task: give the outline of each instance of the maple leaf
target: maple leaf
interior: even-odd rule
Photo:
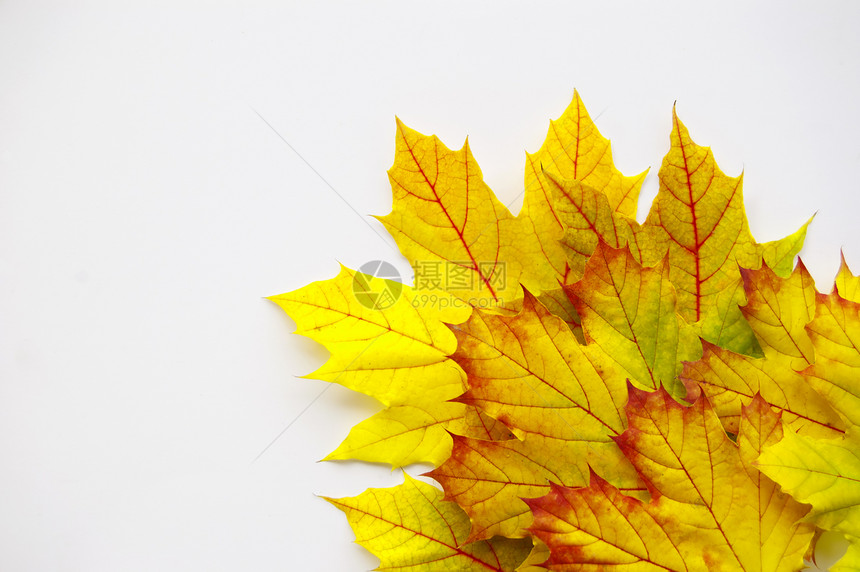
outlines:
[[[601,347],[619,366],[628,378],[642,387],[654,389],[663,385],[673,393],[681,362],[698,358],[701,352],[698,338],[682,318],[676,313],[676,294],[670,282],[668,264],[663,260],[653,268],[643,268],[628,249],[614,249],[602,242],[588,260],[582,280],[570,285],[565,288],[581,319],[587,342]]]
[[[641,257],[638,242],[642,239],[645,232],[635,220],[613,210],[607,197],[599,190],[577,180],[561,180],[547,174],[548,185],[555,189],[555,194],[564,199],[557,199],[559,215],[567,228],[560,242],[566,254],[571,271],[567,279],[567,283],[577,280],[582,276],[586,262],[601,241],[615,248],[628,247],[639,261]]]
[[[581,346],[561,319],[553,315],[527,292],[521,311],[514,316],[499,316],[475,309],[469,320],[453,329],[458,339],[458,348],[453,357],[467,373],[469,389],[458,401],[474,406],[509,427],[518,438],[504,441],[492,441],[455,437],[451,458],[429,474],[443,485],[448,500],[454,500],[467,511],[473,522],[472,539],[487,538],[493,535],[523,536],[530,521],[527,507],[519,499],[547,492],[549,479],[573,486],[587,483],[589,462],[620,487],[642,489],[638,479],[611,438],[624,430],[623,412],[625,376],[598,346]]]
[[[835,566],[830,569],[834,571],[858,570],[860,551],[860,428],[852,427],[842,438],[829,440],[819,439],[787,432],[780,441],[764,449],[757,463],[758,468],[798,500],[812,505],[811,517],[813,522],[823,528],[843,533],[849,541],[849,553]]]
[[[499,538],[467,544],[463,542],[469,531],[469,519],[456,504],[443,501],[441,490],[405,475],[405,481],[402,485],[387,489],[369,489],[356,497],[335,499],[323,497],[344,512],[356,535],[356,541],[380,558],[381,564],[376,570],[406,572],[437,572],[441,570],[455,570],[465,572],[513,572],[529,553],[532,544],[526,539],[518,540]]]
[[[540,297],[541,301],[557,315],[565,320],[580,340],[585,341],[581,329],[581,318],[565,292],[563,285],[574,283],[582,277],[587,261],[601,242],[616,248],[627,247],[634,253],[637,261],[640,257],[637,242],[642,234],[640,226],[635,220],[613,210],[608,199],[602,192],[576,180],[561,180],[548,173],[544,177],[544,186],[549,189],[556,205],[555,214],[565,230],[556,245],[566,256],[564,276],[557,277],[559,288],[545,289]]]
[[[464,275],[451,292],[466,301],[480,298],[502,303],[516,298],[519,294],[516,280],[521,273],[517,253],[509,236],[503,236],[503,230],[514,218],[505,206],[501,204],[483,180],[481,172],[466,142],[460,151],[452,151],[434,136],[427,137],[407,127],[398,118],[397,125],[395,162],[388,174],[394,195],[392,213],[378,218],[393,236],[404,256],[411,261],[433,261],[452,265],[455,271]],[[502,272],[510,279],[499,285],[498,277]]]
[[[810,385],[818,391],[838,413],[852,425],[860,425],[860,352],[860,303],[849,301],[835,293],[829,295],[817,294],[815,301],[815,317],[806,327],[816,354],[815,363],[807,368],[804,373]]]
[[[800,570],[803,553],[814,532],[811,526],[797,522],[810,510],[784,493],[751,465],[764,446],[778,441],[783,433],[778,414],[771,411],[760,397],[745,408],[737,446],[730,441],[706,399],[700,399],[687,408],[677,403],[663,389],[649,393],[630,386],[630,398],[627,407],[628,429],[615,439],[644,479],[654,500],[646,503],[626,495],[593,473],[589,487],[576,489],[554,485],[549,496],[528,500],[536,521],[530,530],[550,548],[551,555],[545,566],[551,570],[602,570],[610,567],[627,570]]]
[[[527,155],[525,174],[525,192],[522,210],[517,217],[522,238],[518,248],[526,254],[523,259],[525,273],[532,278],[531,288],[542,290],[554,290],[558,283],[565,284],[578,277],[576,268],[572,269],[567,249],[559,241],[570,226],[570,215],[564,212],[571,209],[576,213],[583,200],[574,193],[565,193],[558,181],[579,181],[592,189],[599,189],[600,195],[605,198],[607,209],[635,219],[639,193],[647,171],[633,177],[626,177],[615,167],[612,159],[610,142],[602,136],[590,117],[578,93],[575,90],[573,100],[559,119],[551,121],[545,141],[537,152]]]
[[[787,367],[772,356],[760,359],[734,353],[705,342],[702,360],[685,364],[681,374],[681,379],[687,389],[686,400],[695,400],[702,392],[709,398],[727,430],[735,435],[738,431],[742,406],[750,403],[757,392],[773,407],[782,411],[784,421],[791,430],[820,437],[834,437],[843,433],[845,425],[830,405],[809,384],[803,375]]]
[[[860,302],[860,277],[854,276],[851,271],[846,261],[843,253],[841,256],[841,262],[839,270],[835,280],[834,291],[847,300],[855,302]]]
[[[813,319],[815,312],[815,296],[817,292],[812,278],[800,258],[796,266],[787,278],[781,277],[766,264],[757,270],[741,269],[747,303],[740,308],[754,332],[761,346],[772,348],[777,355],[792,360],[787,365],[793,369],[800,370],[814,362],[814,350],[810,339],[805,330],[806,325]]]
[[[771,406],[782,410],[784,420],[793,431],[820,437],[836,437],[844,431],[845,426],[826,399],[813,389],[808,379],[798,372],[814,361],[815,349],[806,329],[815,314],[816,291],[811,277],[802,262],[798,263],[789,277],[781,278],[766,264],[757,270],[741,270],[747,304],[740,309],[761,344],[764,360],[735,353],[705,341],[702,360],[685,364],[680,376],[687,390],[686,400],[694,400],[702,391],[709,399],[729,432],[737,433],[741,407],[750,403],[754,395],[760,394]]]
[[[860,335],[860,304],[842,297],[839,293],[844,291],[848,296],[856,293],[852,286],[855,282],[843,258],[834,293],[828,295],[816,294],[814,300],[815,316],[805,327],[815,353],[815,361],[802,372],[809,383],[849,426],[845,434],[835,438],[787,433],[782,440],[764,450],[758,461],[758,467],[798,500],[812,504],[811,520],[820,527],[845,534],[849,542],[848,553],[830,570],[843,571],[860,569],[860,426],[860,379],[857,375],[860,364],[860,352],[856,344]]]
[[[524,204],[524,210],[552,208],[542,179],[547,173],[563,180],[577,180],[601,190],[605,195],[613,211],[635,218],[637,211],[639,193],[647,171],[631,177],[624,176],[613,164],[610,142],[602,136],[590,116],[578,92],[574,90],[573,100],[563,114],[556,120],[552,120],[544,143],[536,153],[527,154],[525,177],[526,198]]]
[[[669,258],[670,278],[678,291],[678,313],[689,322],[699,325],[702,337],[715,344],[739,353],[757,354],[759,350],[751,329],[737,307],[744,302],[738,267],[758,268],[764,259],[771,267],[790,271],[794,256],[801,247],[808,223],[785,239],[765,244],[756,244],[749,229],[742,198],[742,177],[729,177],[719,169],[709,148],[696,145],[673,109],[673,128],[671,134],[671,147],[659,171],[660,188],[642,229],[651,234],[643,244],[648,250],[643,256],[643,261],[655,260],[667,253]]]
[[[269,298],[288,312],[298,325],[297,332],[319,342],[329,350],[331,357],[323,366],[306,377],[334,382],[375,398],[386,406],[384,410],[355,427],[347,438],[327,459],[355,459],[389,463],[396,467],[418,462],[440,463],[450,454],[451,442],[448,431],[491,438],[496,432],[482,431],[483,425],[473,420],[478,413],[463,404],[448,401],[463,392],[465,374],[449,356],[456,348],[456,339],[445,324],[465,320],[472,309],[464,304],[419,304],[412,289],[404,285],[362,275],[342,266],[340,273],[331,280],[316,282],[298,290]],[[370,304],[355,294],[354,286],[357,276],[365,281],[362,286],[373,291],[400,290],[399,296],[389,308]]]

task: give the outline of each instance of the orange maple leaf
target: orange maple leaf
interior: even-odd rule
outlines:
[[[772,412],[759,396],[745,409],[737,446],[730,441],[706,399],[702,398],[687,407],[678,404],[664,390],[648,393],[631,387],[627,410],[629,426],[616,440],[644,480],[654,500],[647,503],[625,495],[594,473],[588,488],[574,489],[554,485],[549,496],[528,500],[536,521],[529,530],[550,547],[551,556],[544,566],[551,570],[599,570],[611,568],[635,570],[799,570],[803,554],[813,535],[813,526],[798,522],[810,509],[792,499],[752,465],[764,446],[780,441],[782,434],[779,414]]]

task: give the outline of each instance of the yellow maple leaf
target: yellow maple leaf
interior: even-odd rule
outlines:
[[[806,327],[812,341],[816,356],[815,363],[804,371],[808,381],[828,402],[837,411],[852,425],[860,425],[860,353],[860,303],[849,301],[835,293],[828,295],[817,294],[815,317]]]
[[[469,422],[469,406],[448,401],[464,392],[465,374],[449,356],[456,350],[456,339],[444,322],[455,323],[466,320],[472,309],[464,304],[449,303],[425,304],[411,288],[398,283],[362,275],[342,266],[340,273],[331,280],[316,282],[298,290],[269,298],[287,312],[298,325],[297,332],[322,344],[332,354],[325,364],[307,377],[334,382],[377,399],[387,408],[355,427],[348,437],[327,459],[353,458],[402,466],[416,462],[439,464],[450,454],[451,442],[448,431],[491,437],[481,433],[477,423]],[[397,298],[387,307],[372,304],[355,293],[358,279],[359,294],[366,291],[397,291]]]
[[[815,313],[816,292],[812,278],[801,261],[788,278],[781,278],[766,264],[757,270],[741,270],[747,304],[740,308],[762,347],[764,360],[738,354],[706,342],[703,357],[699,362],[686,363],[680,377],[687,389],[687,400],[694,400],[702,392],[707,395],[728,430],[737,434],[742,405],[748,405],[758,392],[772,406],[782,411],[785,423],[794,431],[819,437],[835,437],[841,435],[845,426],[828,402],[812,387],[807,379],[798,372],[814,361],[814,346],[806,330]]]
[[[444,486],[447,499],[454,500],[464,508],[473,521],[472,539],[487,538],[493,535],[522,536],[530,521],[527,507],[518,499],[547,492],[549,479],[574,487],[587,483],[589,464],[619,487],[641,490],[639,480],[610,438],[624,431],[623,413],[625,377],[600,347],[580,345],[561,319],[553,315],[527,292],[521,311],[514,316],[500,316],[476,310],[468,321],[454,328],[459,347],[453,357],[468,374],[469,389],[458,401],[472,405],[508,426],[518,438],[504,441],[488,441],[455,437],[451,458],[429,474]]]
[[[746,407],[737,446],[729,440],[705,398],[687,407],[677,404],[663,389],[649,394],[631,387],[628,430],[615,439],[643,477],[654,500],[647,503],[631,498],[594,474],[588,488],[573,489],[556,485],[548,496],[528,501],[536,519],[531,531],[550,548],[551,555],[545,566],[551,570],[663,570],[692,571],[697,570],[792,571],[800,568],[804,551],[813,534],[813,527],[798,522],[809,509],[782,492],[751,464],[763,447],[778,441],[782,433],[779,417],[759,397]]]
[[[537,152],[527,155],[525,178],[526,197],[524,207],[544,208],[549,196],[544,192],[542,177],[547,173],[563,180],[577,180],[604,192],[613,211],[635,218],[637,211],[639,195],[647,170],[635,176],[624,176],[613,164],[610,141],[602,136],[590,116],[578,92],[575,90],[572,102],[558,119],[552,120],[544,142]]]
[[[786,425],[793,431],[820,437],[836,437],[844,432],[845,425],[827,401],[810,386],[804,376],[788,367],[773,350],[765,348],[765,359],[753,358],[735,353],[705,342],[703,356],[699,361],[685,363],[680,377],[687,389],[686,401],[696,400],[702,392],[708,397],[727,430],[734,434],[738,433],[742,407],[749,404],[756,394],[760,394],[772,407],[781,411]]]
[[[813,280],[802,261],[798,259],[798,263],[788,278],[781,277],[766,264],[757,270],[741,269],[747,303],[741,307],[741,311],[753,330],[762,347],[773,348],[774,352],[789,360],[788,366],[795,370],[800,370],[814,362],[814,348],[804,327],[813,320],[815,312],[815,297],[817,293]]]
[[[521,273],[519,261],[510,236],[502,236],[506,224],[515,219],[484,182],[478,165],[471,153],[467,142],[459,151],[451,151],[435,136],[427,137],[407,127],[398,120],[397,125],[395,162],[388,173],[394,196],[392,212],[383,217],[378,217],[395,239],[403,255],[413,263],[432,263],[444,265],[441,284],[434,284],[467,301],[481,299],[493,304],[503,304],[520,296],[517,280]],[[428,279],[420,268],[416,268],[416,280]]]
[[[381,565],[375,570],[406,572],[438,572],[442,570],[453,570],[465,572],[513,572],[529,553],[531,546],[530,540],[495,539],[467,544],[463,542],[469,531],[469,519],[456,504],[443,501],[441,491],[430,485],[416,480],[406,475],[404,484],[390,489],[369,489],[356,497],[335,499],[323,497],[344,512],[356,535],[356,541],[381,559]]]
[[[580,181],[558,179],[548,174],[546,177],[548,185],[555,190],[555,195],[562,198],[557,198],[557,209],[566,229],[560,243],[567,257],[570,270],[566,283],[571,283],[581,278],[586,262],[593,253],[599,242],[604,242],[614,248],[627,247],[637,261],[641,260],[639,241],[646,240],[645,232],[635,220],[613,210],[606,196],[600,191]]]
[[[525,192],[522,210],[517,218],[520,224],[518,248],[524,253],[523,260],[525,274],[532,280],[531,287],[542,291],[554,289],[558,283],[565,284],[578,277],[575,269],[571,270],[566,250],[559,242],[569,225],[567,218],[561,211],[578,202],[576,195],[560,192],[558,181],[579,181],[605,196],[607,208],[635,220],[640,188],[647,171],[633,177],[625,177],[614,165],[609,141],[601,135],[588,113],[578,93],[575,90],[573,100],[561,117],[551,122],[545,141],[537,152],[527,155],[525,174]]]
[[[710,149],[694,144],[687,129],[673,112],[671,147],[659,171],[660,188],[643,227],[651,235],[642,245],[649,250],[643,254],[643,261],[648,264],[668,253],[671,279],[677,290],[679,314],[689,322],[698,324],[703,338],[722,347],[741,353],[758,353],[756,339],[737,307],[744,302],[738,267],[759,268],[763,257],[774,267],[784,267],[787,260],[789,271],[794,255],[798,252],[806,231],[806,225],[792,235],[774,243],[761,245],[755,242],[749,228],[743,203],[742,177],[729,177],[718,168]]]
[[[853,302],[860,302],[860,277],[853,275],[846,261],[843,253],[841,257],[840,267],[836,278],[834,287],[836,292],[842,297]]]
[[[811,520],[822,528],[842,533],[849,539],[849,551],[831,571],[842,571],[855,570],[860,560],[860,428],[854,426],[840,439],[817,439],[788,432],[779,441],[764,449],[757,462],[758,468],[801,502],[809,503],[812,507]]]
[[[787,433],[782,440],[766,449],[758,460],[758,468],[799,500],[812,505],[811,519],[817,526],[844,534],[849,543],[848,552],[830,569],[835,572],[857,571],[860,565],[860,458],[860,378],[857,374],[860,369],[860,303],[841,297],[842,292],[849,296],[856,295],[856,282],[843,258],[834,293],[828,295],[816,294],[814,318],[805,326],[815,353],[815,361],[802,372],[806,380],[849,426],[845,434],[835,438]]]

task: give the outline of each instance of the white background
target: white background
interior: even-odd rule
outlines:
[[[314,495],[342,496],[401,482],[400,472],[356,463],[318,463],[356,423],[378,409],[370,399],[317,381],[297,378],[325,361],[325,351],[292,333],[295,324],[264,297],[336,275],[339,261],[354,268],[373,258],[389,260],[408,278],[410,269],[370,214],[386,214],[392,204],[386,172],[393,159],[395,114],[420,132],[436,133],[452,148],[468,137],[486,179],[502,200],[519,209],[525,150],[534,151],[577,87],[602,132],[612,139],[617,165],[629,175],[651,167],[640,208],[642,219],[656,190],[656,172],[667,149],[673,101],[697,142],[712,146],[723,169],[732,176],[744,170],[746,202],[753,234],[762,242],[790,233],[817,211],[803,255],[821,289],[829,291],[842,246],[854,270],[860,270],[860,182],[860,4],[851,2],[701,3],[663,3],[660,8],[592,0],[585,2],[360,3],[268,2],[0,2],[0,519],[0,569],[5,571],[370,570],[377,561],[357,546],[342,514]],[[333,188],[335,192],[256,115],[261,114]],[[254,463],[254,459],[292,421],[292,425]]]

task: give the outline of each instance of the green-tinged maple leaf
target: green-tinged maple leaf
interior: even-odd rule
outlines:
[[[702,360],[685,364],[680,377],[687,389],[687,400],[694,400],[702,391],[709,398],[728,431],[737,433],[741,410],[758,392],[772,406],[784,412],[783,420],[794,431],[820,437],[835,437],[842,433],[844,425],[828,403],[798,371],[812,363],[815,353],[813,343],[806,330],[815,313],[816,291],[811,277],[801,261],[788,278],[781,278],[765,264],[759,270],[741,270],[747,303],[741,310],[759,340],[765,360],[735,353],[706,342]]]
[[[692,330],[676,312],[676,292],[669,280],[669,266],[663,261],[653,268],[643,268],[628,249],[614,249],[602,242],[587,262],[583,279],[565,288],[581,319],[586,339],[589,344],[600,346],[619,366],[627,377],[641,387],[653,389],[664,386],[673,394],[681,362],[697,359],[701,353],[699,341]]]
[[[551,570],[746,570],[800,570],[804,551],[813,534],[813,527],[798,522],[810,510],[783,493],[751,464],[764,446],[778,441],[783,430],[778,416],[758,397],[745,409],[737,446],[729,439],[706,399],[700,399],[688,407],[676,403],[663,389],[649,393],[631,387],[627,411],[629,426],[616,440],[642,476],[654,500],[648,503],[629,497],[593,473],[587,488],[573,489],[556,485],[544,498],[528,500],[536,521],[530,530],[550,548],[551,556],[545,566]]]
[[[329,459],[351,458],[402,466],[416,462],[439,464],[450,454],[451,442],[448,431],[491,438],[468,421],[468,406],[447,401],[463,393],[465,374],[449,356],[456,350],[456,339],[443,322],[454,323],[465,320],[471,310],[464,304],[419,304],[411,287],[389,284],[382,279],[360,276],[368,281],[365,286],[379,292],[392,287],[400,290],[399,298],[389,307],[374,306],[357,296],[354,290],[355,272],[342,266],[340,274],[331,280],[316,282],[298,290],[270,298],[291,316],[298,326],[297,332],[319,342],[329,350],[331,357],[322,367],[307,376],[337,383],[375,398],[385,405],[386,409],[357,426]]]
[[[453,357],[467,373],[469,389],[458,401],[475,406],[488,415],[505,423],[518,438],[505,441],[489,441],[455,437],[451,458],[429,474],[443,485],[447,499],[457,501],[473,520],[472,540],[496,535],[522,536],[530,522],[528,507],[518,499],[547,492],[549,480],[572,486],[587,484],[589,463],[606,478],[620,487],[632,489],[642,488],[636,476],[611,438],[624,430],[625,377],[600,347],[580,345],[561,319],[552,314],[527,292],[521,311],[514,316],[499,316],[476,309],[468,321],[453,328],[458,340],[458,348]]]
[[[854,426],[842,438],[829,440],[819,439],[787,432],[780,441],[764,449],[757,463],[758,468],[799,501],[812,505],[811,520],[820,527],[842,533],[846,536],[851,544],[848,553],[833,570],[856,570],[860,548],[860,428]]]
[[[797,254],[801,251],[807,234],[808,228],[814,217],[814,215],[795,232],[781,239],[761,244],[760,249],[763,262],[778,275],[784,277],[789,275],[794,267]]]
[[[539,301],[553,314],[559,317],[564,321],[574,334],[577,340],[584,344],[585,340],[581,325],[581,320],[574,306],[570,301],[563,288],[558,288],[550,290],[546,290],[538,296]]]
[[[744,301],[738,267],[758,268],[766,253],[772,266],[790,269],[794,256],[800,249],[807,225],[781,241],[763,245],[755,242],[748,226],[742,195],[742,177],[729,177],[718,168],[710,149],[694,144],[687,129],[673,112],[671,147],[659,171],[660,187],[643,228],[651,233],[642,246],[650,250],[642,256],[646,263],[668,253],[671,279],[677,290],[679,312],[688,322],[698,324],[703,338],[722,347],[741,353],[757,354],[759,349],[752,331],[737,308]]]
[[[438,572],[444,570],[468,572],[513,572],[529,553],[532,544],[526,539],[518,540],[499,538],[467,544],[463,543],[469,531],[469,517],[455,504],[442,500],[442,492],[431,485],[416,480],[406,475],[404,484],[388,489],[369,489],[355,498],[325,499],[344,512],[356,535],[356,541],[378,557],[382,564],[375,570],[405,572]]]

